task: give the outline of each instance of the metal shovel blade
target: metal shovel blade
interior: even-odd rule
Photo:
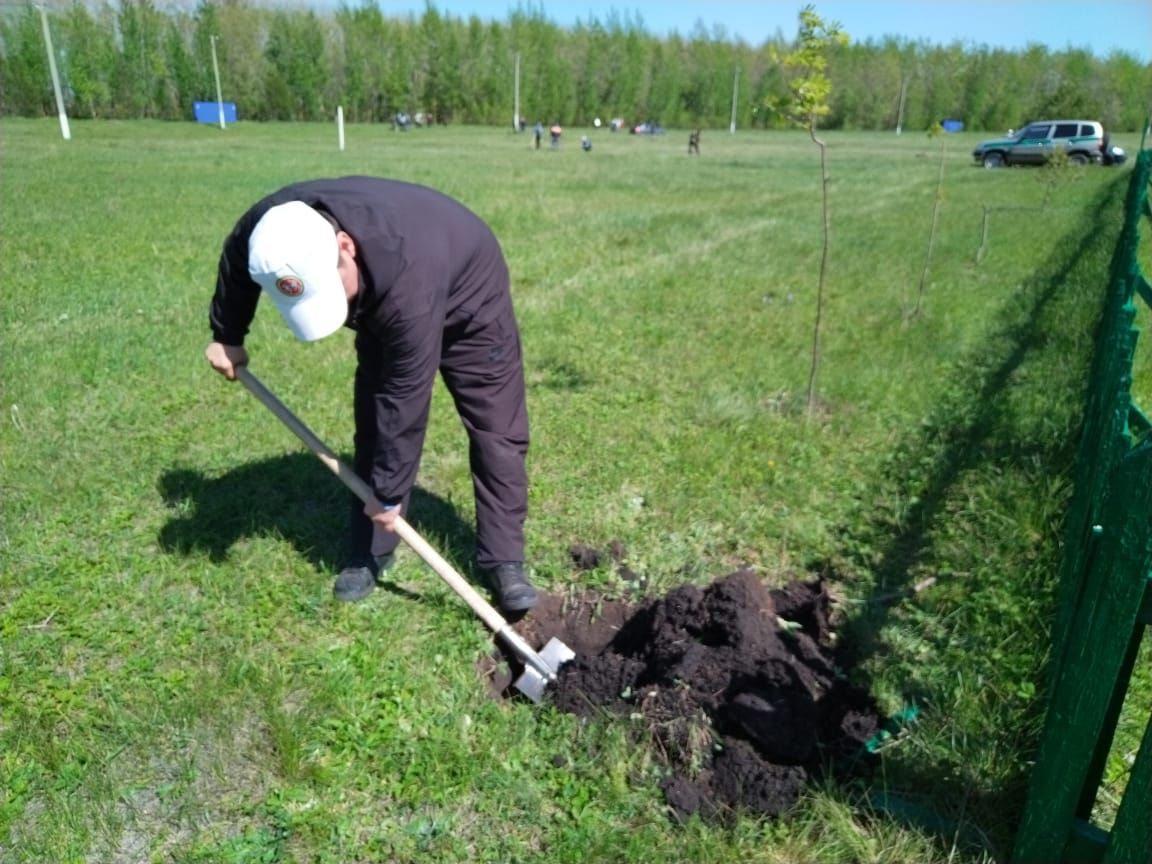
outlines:
[[[556,680],[556,676],[561,666],[575,658],[575,652],[556,637],[552,637],[540,652],[536,653],[535,658],[524,657],[525,661],[524,671],[514,684],[517,689],[535,703],[539,703],[542,699],[547,686]],[[539,659],[541,668],[537,668],[535,659]]]

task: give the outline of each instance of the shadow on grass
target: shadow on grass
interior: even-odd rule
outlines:
[[[946,513],[946,506],[959,477],[985,464],[1043,464],[1055,471],[1072,469],[1077,445],[1076,435],[1054,436],[1045,441],[1014,437],[1011,418],[1005,418],[1004,394],[1029,356],[1044,348],[1050,336],[1040,323],[1050,306],[1061,296],[1089,253],[1113,240],[1081,231],[1062,255],[1030,280],[1026,293],[1005,306],[1006,325],[975,352],[969,362],[955,369],[954,387],[942,382],[942,397],[936,411],[921,428],[919,438],[904,444],[888,472],[901,487],[903,499],[916,502],[904,513],[895,532],[890,521],[881,520],[865,528],[865,533],[881,534],[879,562],[871,567],[877,578],[876,595],[895,596],[912,593],[911,573],[932,554],[932,529]],[[856,646],[874,646],[867,638],[880,632],[893,604],[873,601],[857,622],[868,624],[857,635],[866,640]],[[1092,213],[1092,224],[1103,221],[1117,204],[1110,191],[1099,198]],[[1098,284],[1102,298],[1109,278],[1107,272],[1092,273],[1089,278]],[[1050,389],[1051,381],[1035,382],[1031,385]],[[850,536],[857,532],[848,528],[841,535]]]
[[[335,572],[348,554],[345,541],[350,507],[361,505],[332,474],[309,453],[290,454],[243,465],[217,478],[187,469],[173,469],[159,476],[157,487],[174,514],[159,532],[159,545],[168,553],[182,555],[207,555],[214,563],[227,560],[233,547],[247,538],[273,536],[286,540],[316,568]],[[417,487],[412,494],[408,520],[425,537],[443,538],[448,547],[437,550],[449,560],[468,561],[473,557],[474,531],[459,515],[452,504]],[[402,590],[385,582],[382,587],[397,591]]]
[[[916,594],[915,581],[947,559],[948,550],[936,548],[935,537],[947,526],[964,479],[977,474],[992,496],[988,505],[995,508],[996,478],[1003,472],[1016,470],[1072,480],[1088,365],[1081,358],[1055,357],[1049,344],[1057,327],[1084,327],[1087,320],[1095,321],[1099,311],[1083,307],[1103,301],[1110,275],[1095,262],[1110,261],[1116,239],[1111,233],[1080,231],[1055,246],[1057,254],[1002,306],[1003,325],[939,386],[941,397],[932,415],[894,453],[884,481],[896,500],[912,503],[904,512],[866,516],[839,532],[844,545],[875,578],[871,591],[847,625],[844,664],[853,666],[885,653],[882,632],[892,621],[898,600]],[[901,821],[915,822],[947,844],[957,843],[957,826],[981,824],[981,817],[994,820],[998,827],[965,843],[994,855],[1002,853],[1018,820],[1027,786],[1027,752],[1021,752],[1018,767],[996,793],[969,793],[955,783],[955,765],[905,764],[901,771],[904,788],[934,791],[919,798],[962,803],[963,817],[943,821],[925,817],[929,811],[897,796],[880,806]],[[1042,433],[1019,426],[1008,393],[1042,389],[1044,395],[1031,403],[1049,406],[1051,421]],[[1122,218],[1122,200],[1113,185],[1102,192],[1083,222],[1089,227]],[[948,697],[939,693],[910,693],[908,698],[944,707]],[[1046,565],[1054,577],[1059,571],[1060,543],[1051,542]],[[1037,727],[1042,705],[1035,700],[1025,726]],[[1042,374],[1021,374],[1030,361]],[[1031,734],[1007,729],[1004,734],[1027,739]],[[1051,494],[1050,488],[1034,490],[1036,495]],[[1044,681],[1035,680],[1037,693]]]

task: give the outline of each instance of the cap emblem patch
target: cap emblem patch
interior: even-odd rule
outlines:
[[[288,297],[296,297],[301,295],[304,291],[304,287],[303,283],[298,277],[292,276],[287,276],[277,279],[276,286],[277,290],[282,294]]]

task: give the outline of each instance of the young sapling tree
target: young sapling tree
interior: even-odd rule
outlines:
[[[819,147],[821,170],[823,241],[819,273],[806,408],[809,416],[813,415],[816,399],[816,390],[821,354],[821,338],[831,240],[831,225],[829,191],[830,179],[827,160],[827,143],[816,135],[819,119],[830,112],[831,81],[827,73],[828,54],[833,47],[847,44],[848,37],[836,22],[825,22],[815,11],[813,5],[806,5],[799,13],[800,26],[795,48],[783,57],[783,66],[792,75],[789,83],[791,99],[788,112],[795,122],[807,130],[812,141]]]
[[[946,146],[946,133],[941,123],[935,122],[928,131],[929,139],[940,138],[938,176],[926,255],[919,281],[917,298],[913,309],[905,313],[907,318],[915,319],[921,314],[926,285],[939,224],[939,218],[944,196],[944,177]]]

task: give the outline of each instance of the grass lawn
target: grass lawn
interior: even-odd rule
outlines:
[[[332,126],[74,122],[67,143],[53,121],[0,121],[0,862],[621,862],[990,862],[1006,858],[1027,782],[1088,356],[1122,210],[1127,169],[982,171],[969,157],[976,135],[829,133],[833,238],[815,411],[806,411],[821,233],[819,154],[805,134],[704,131],[699,158],[687,156],[687,131],[647,137],[595,130],[592,148],[531,149],[531,137],[497,129],[348,127],[344,152]],[[892,713],[914,703],[920,717],[888,747],[872,784],[814,787],[789,820],[673,824],[657,789],[661,766],[620,719],[586,724],[555,709],[489,699],[475,666],[491,649],[490,634],[414,555],[403,550],[388,589],[357,605],[335,604],[329,586],[341,558],[347,492],[244,388],[223,382],[202,359],[219,245],[241,211],[262,195],[294,180],[357,173],[424,182],[462,200],[492,225],[508,255],[525,347],[532,422],[530,552],[540,585],[553,592],[628,590],[611,568],[577,573],[568,546],[621,543],[650,596],[751,565],[771,584],[823,575],[833,584],[853,675]],[[351,450],[351,334],[298,344],[266,307],[248,339],[253,371],[335,450]],[[412,522],[465,573],[471,556],[472,506],[465,437],[443,389],[437,389]],[[945,165],[938,234],[926,260],[941,157]],[[1142,350],[1135,389],[1152,403],[1150,363]],[[1133,688],[1147,716],[1152,680]],[[1118,746],[1139,739],[1138,712]],[[1108,782],[1123,788],[1123,751]]]

